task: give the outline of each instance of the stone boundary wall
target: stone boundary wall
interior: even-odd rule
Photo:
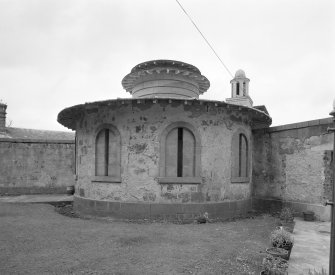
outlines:
[[[295,123],[277,126],[267,128],[266,131],[267,132],[271,133],[281,131],[297,129],[304,128],[313,127],[311,126],[329,125],[329,128],[333,122],[333,118],[331,117],[327,118],[326,118],[308,121]]]
[[[278,200],[282,203],[291,205],[298,213],[307,210],[313,210],[319,219],[328,220],[331,214],[324,205],[325,201],[331,199],[333,180],[332,170],[333,160],[333,134],[327,132],[327,127],[333,127],[333,118],[326,118],[317,120],[291,124],[259,130],[253,131],[253,191],[252,189],[253,198],[262,199],[265,208],[270,207],[273,203],[278,204]],[[255,203],[256,208],[259,208],[259,203]]]
[[[265,213],[269,213],[280,212],[283,207],[289,207],[294,211],[294,215],[299,217],[303,217],[303,212],[308,211],[314,211],[316,220],[325,221],[329,221],[331,212],[331,206],[326,206],[318,204],[314,204],[304,203],[292,201],[284,201],[276,199],[270,199],[253,197],[252,200],[252,208],[255,210],[260,211]]]
[[[9,138],[0,138],[0,153],[2,157],[0,159],[0,195],[44,194],[61,193],[66,193],[66,187],[75,184],[74,173],[74,150],[74,140],[51,140],[39,139]]]
[[[246,215],[251,209],[251,199],[240,200],[236,201],[227,201],[215,203],[155,203],[133,202],[109,201],[88,199],[74,195],[74,210],[82,215],[96,216],[103,217],[108,217],[116,219],[154,219],[173,221],[191,221],[207,212],[210,219],[216,218],[224,220],[242,215]]]

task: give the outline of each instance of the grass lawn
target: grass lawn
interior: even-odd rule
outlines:
[[[104,220],[71,218],[58,214],[51,205],[37,204],[8,204],[2,203],[0,207],[0,274],[239,274],[259,274],[261,264],[265,249],[269,246],[269,235],[276,225],[276,219],[267,215],[254,218],[227,222],[183,225],[168,223],[145,223],[113,222]]]

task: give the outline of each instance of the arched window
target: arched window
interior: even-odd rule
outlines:
[[[240,86],[238,81],[236,84],[236,95],[239,95],[240,93]]]
[[[175,123],[166,128],[162,134],[161,141],[160,168],[160,174],[159,183],[201,183],[200,172],[200,140],[192,126],[186,123],[180,122],[179,123]]]
[[[232,172],[231,178],[232,182],[249,182],[250,159],[250,155],[248,139],[247,135],[245,134],[243,130],[239,130],[233,135],[232,144],[232,165],[231,174]]]
[[[96,136],[95,145],[95,181],[120,182],[120,171],[121,165],[120,156],[121,146],[120,141],[120,137],[119,133],[115,127],[111,126],[104,126],[99,129]]]
[[[166,138],[165,171],[165,175],[169,177],[195,177],[195,138],[192,132],[187,129],[188,128],[179,127],[171,130],[168,134]]]
[[[240,134],[239,137],[239,177],[248,177],[248,144],[246,136],[244,134]]]

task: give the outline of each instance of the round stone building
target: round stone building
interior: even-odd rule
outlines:
[[[252,101],[249,95],[249,80],[243,71],[239,70],[232,81],[232,96],[225,101],[201,100],[199,96],[207,91],[210,85],[208,79],[194,66],[183,62],[168,60],[155,60],[142,63],[134,67],[122,81],[123,86],[133,97],[81,104],[67,108],[59,113],[58,120],[62,125],[76,131],[76,182],[74,200],[75,210],[83,214],[135,219],[149,218],[154,219],[160,218],[174,220],[190,219],[207,212],[210,218],[225,218],[244,213],[251,208],[252,176],[252,130],[269,126],[272,122],[264,106],[252,107]]]

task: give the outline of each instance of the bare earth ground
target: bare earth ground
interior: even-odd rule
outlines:
[[[0,203],[0,274],[259,274],[261,264],[264,253],[259,253],[269,246],[268,240],[270,232],[276,225],[276,219],[270,216],[259,216],[254,219],[246,219],[229,222],[181,225],[170,223],[142,223],[116,222],[94,219],[90,220],[66,217],[56,212],[53,206],[44,204],[12,204]]]

